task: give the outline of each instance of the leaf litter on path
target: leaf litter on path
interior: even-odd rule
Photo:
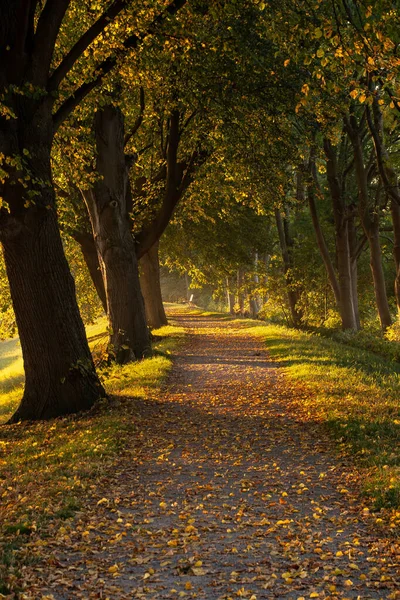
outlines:
[[[399,546],[395,538],[374,527],[368,511],[361,507],[351,465],[338,464],[319,425],[291,413],[287,401],[296,390],[288,388],[276,365],[270,362],[261,341],[244,332],[241,322],[184,314],[177,319],[188,329],[187,341],[176,357],[174,368],[161,394],[147,401],[132,399],[136,434],[110,474],[94,484],[80,512],[73,519],[49,524],[47,539],[35,538],[25,548],[33,560],[23,571],[24,590],[20,597],[26,600],[43,598],[61,600],[80,598],[127,599],[201,598],[206,600],[339,598],[346,599],[400,599]]]

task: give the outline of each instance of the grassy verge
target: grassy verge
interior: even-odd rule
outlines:
[[[341,452],[355,457],[362,472],[365,493],[369,496],[375,509],[387,508],[394,510],[393,519],[400,521],[400,513],[395,510],[400,508],[400,365],[364,350],[357,349],[332,340],[280,326],[249,324],[249,330],[264,338],[272,359],[283,367],[289,379],[296,384],[293,403],[297,414],[301,414],[304,420],[314,420],[326,426],[337,442]]]
[[[39,530],[50,521],[69,518],[80,508],[88,491],[96,485],[96,481],[111,468],[119,454],[123,452],[129,438],[135,435],[139,428],[131,398],[150,399],[158,391],[172,364],[170,356],[183,337],[183,329],[168,325],[156,331],[155,356],[137,363],[132,363],[123,367],[110,367],[102,373],[103,381],[111,399],[92,411],[83,415],[58,419],[52,421],[0,427],[0,594],[7,594],[19,577],[19,568],[16,553],[33,532]],[[0,359],[0,418],[4,423],[16,408],[23,386],[23,367],[17,340],[10,340],[0,345],[0,352],[4,349]],[[104,321],[88,329],[89,342],[95,354],[101,350],[106,338]]]

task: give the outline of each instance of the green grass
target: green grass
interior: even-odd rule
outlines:
[[[50,521],[69,519],[79,509],[87,494],[95,488],[97,479],[111,470],[116,459],[126,449],[129,438],[134,440],[141,426],[136,413],[137,403],[149,401],[156,395],[172,365],[171,356],[183,337],[183,329],[173,326],[168,326],[154,332],[157,337],[154,357],[120,367],[114,366],[105,369],[100,373],[110,398],[83,415],[71,416],[50,421],[0,427],[0,545],[0,593],[6,593],[9,585],[11,571],[16,568],[18,552],[31,532],[37,530]],[[17,339],[0,343],[0,418],[5,422],[17,406],[23,389],[23,367],[20,348]],[[95,354],[101,352],[107,340],[105,319],[87,329],[90,346]]]
[[[295,384],[293,407],[306,420],[313,420],[325,426],[334,437],[342,453],[355,457],[362,472],[365,493],[370,497],[375,508],[400,508],[400,365],[370,352],[348,346],[330,339],[276,325],[258,325],[254,322],[249,322],[249,331],[265,339],[271,358],[284,368],[289,380]]]

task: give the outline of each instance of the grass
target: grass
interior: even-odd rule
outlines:
[[[361,471],[364,484],[364,492],[369,496],[373,506],[377,510],[383,508],[400,509],[400,365],[368,351],[348,346],[330,339],[276,325],[261,325],[249,321],[249,331],[265,339],[271,358],[284,368],[287,376],[294,385],[293,409],[306,420],[316,421],[326,427],[334,438],[340,451],[345,455],[355,457]]]
[[[110,470],[120,454],[124,452],[128,438],[134,435],[141,428],[136,419],[135,401],[151,401],[152,396],[156,395],[172,364],[171,355],[183,337],[183,329],[173,326],[166,326],[156,331],[155,356],[151,358],[121,367],[113,366],[102,371],[101,375],[110,399],[86,414],[57,419],[51,421],[0,427],[0,524],[0,594],[5,594],[18,569],[18,552],[30,534],[55,520],[64,520],[73,516],[101,476]],[[0,343],[0,418],[5,422],[16,408],[23,389],[23,365],[18,341],[14,339]],[[87,329],[89,342],[95,356],[100,353],[107,339],[105,319]]]

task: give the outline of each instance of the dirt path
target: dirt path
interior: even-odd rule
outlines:
[[[92,598],[126,599],[131,598],[162,599],[166,598],[239,599],[357,598],[361,599],[400,598],[399,570],[394,541],[380,539],[369,526],[370,519],[363,514],[346,480],[346,469],[336,466],[334,458],[309,424],[305,429],[295,416],[285,413],[285,389],[281,377],[268,358],[261,342],[243,333],[239,322],[192,316],[179,317],[189,332],[187,342],[177,358],[163,396],[151,402],[137,402],[138,433],[129,450],[117,466],[114,475],[93,492],[86,509],[56,534],[49,544],[52,555],[47,564],[28,567],[25,575],[32,583],[29,598],[53,597],[57,599]]]

